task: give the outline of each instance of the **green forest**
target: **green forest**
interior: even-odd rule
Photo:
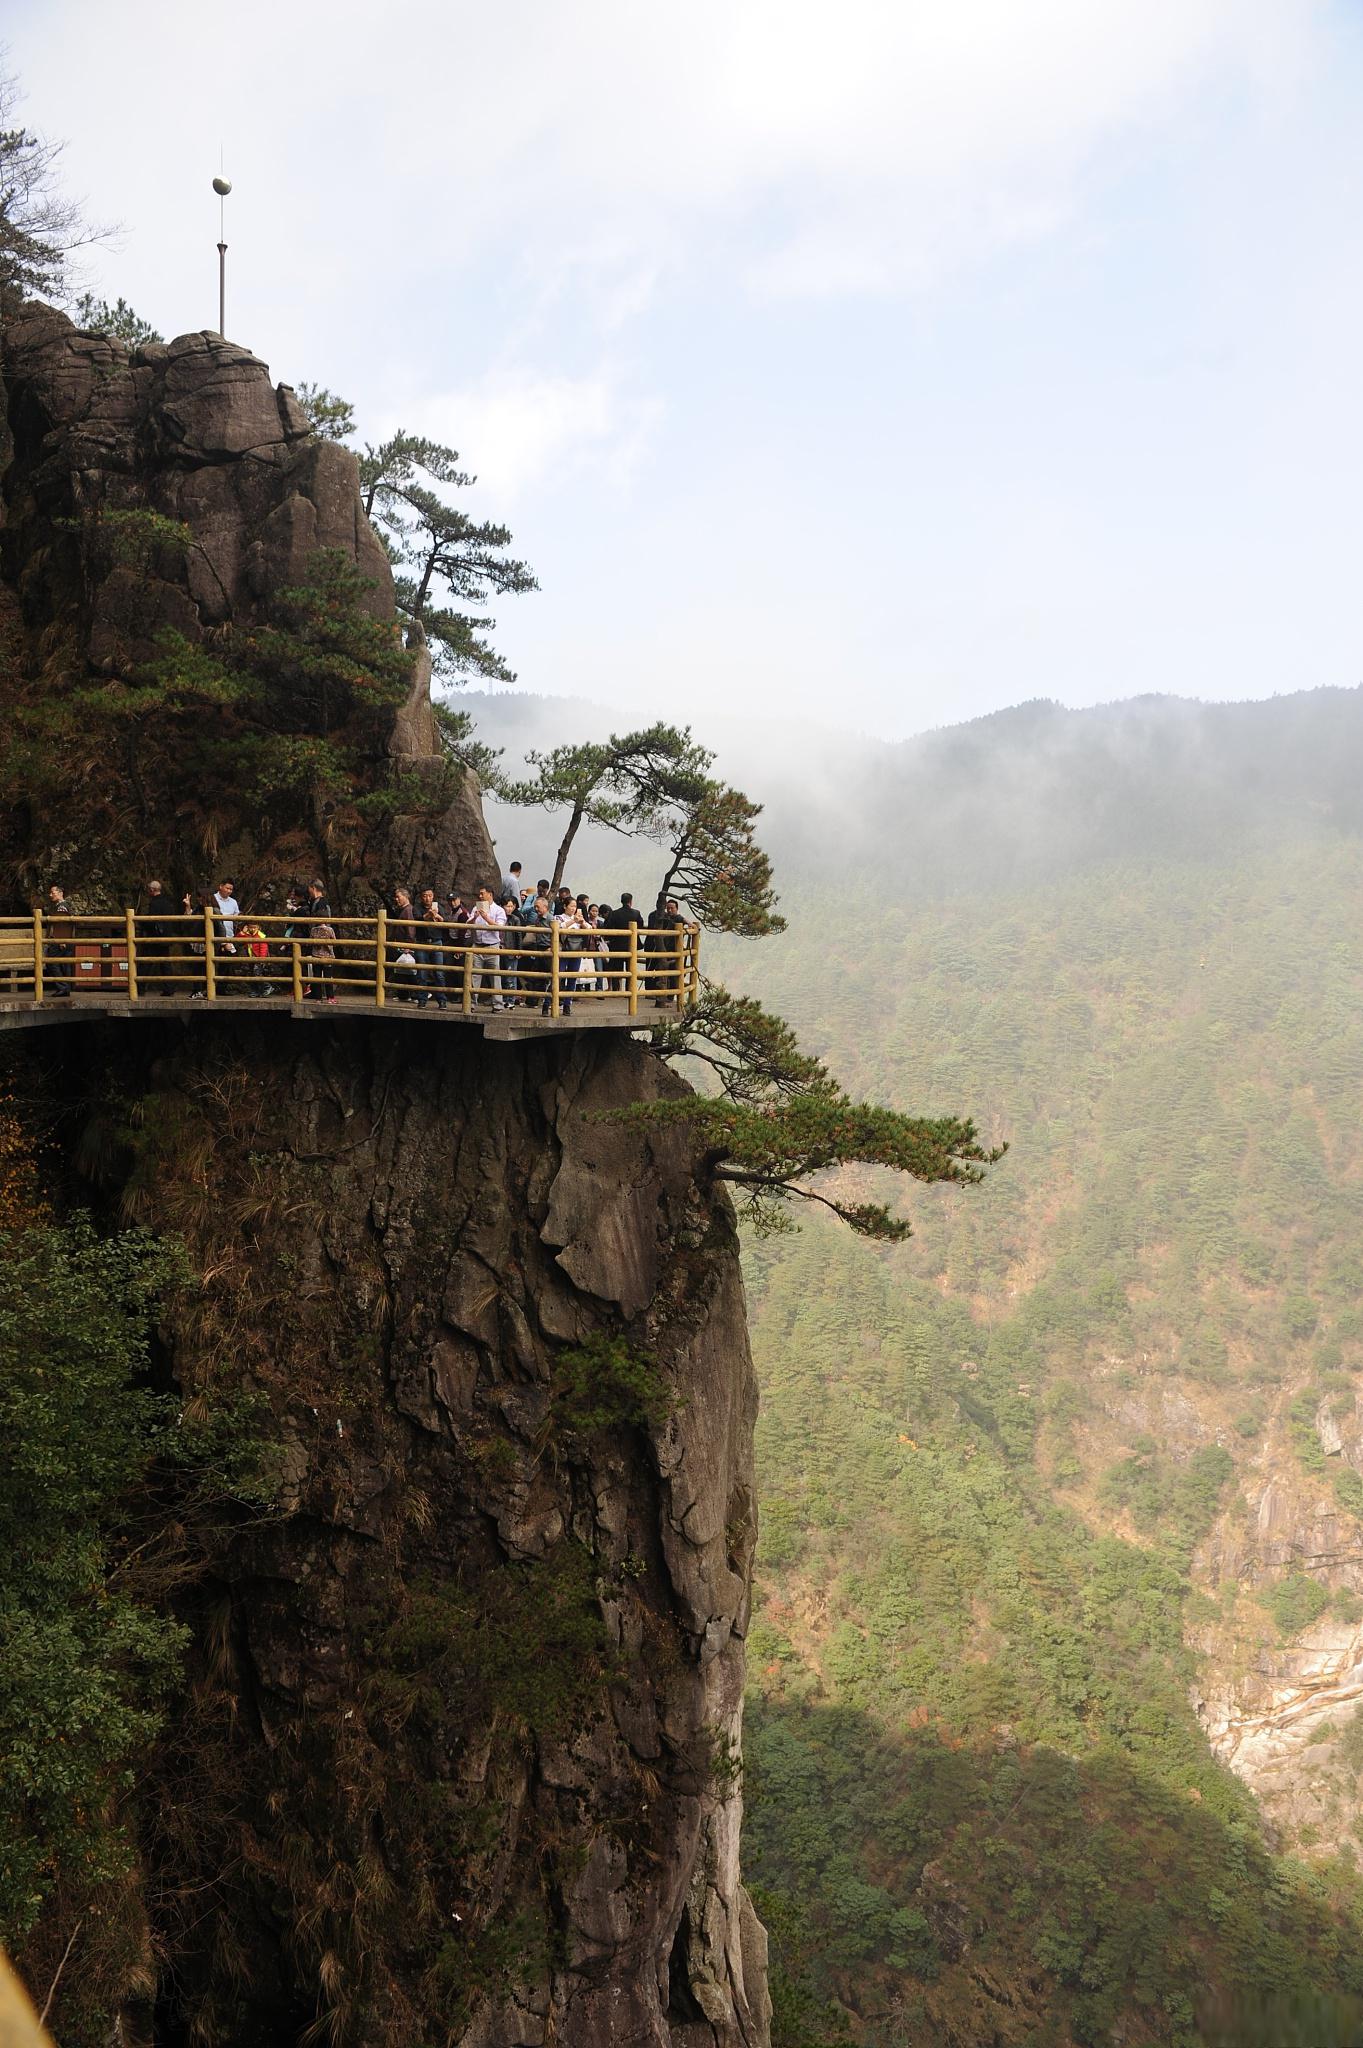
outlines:
[[[1363,1515],[1363,1481],[1341,1457],[1324,1457],[1310,1421],[1323,1401],[1349,1410],[1363,1362],[1363,1222],[1357,1106],[1363,1081],[1363,851],[1352,834],[1286,818],[1281,831],[1191,850],[1147,812],[1144,856],[1126,807],[1122,856],[1074,850],[1015,879],[986,855],[929,891],[893,881],[864,918],[833,885],[788,899],[789,933],[725,964],[727,976],[786,1015],[851,1088],[925,1113],[968,1106],[987,1141],[1011,1148],[985,1189],[919,1195],[907,1246],[874,1248],[827,1223],[749,1245],[746,1270],[762,1397],[757,1617],[751,1634],[745,1862],[777,1941],[777,2041],[789,2048],[825,2041],[1343,2043],[1363,2038],[1363,1897],[1351,1814],[1328,1845],[1274,1839],[1247,1787],[1215,1758],[1194,1710],[1200,1643],[1243,1658],[1329,1614],[1348,1624],[1363,1608],[1339,1572],[1218,1573],[1205,1539],[1244,1520],[1246,1474],[1282,1457],[1306,1492]],[[1336,1748],[1363,1755],[1363,1728],[1344,1728]]]

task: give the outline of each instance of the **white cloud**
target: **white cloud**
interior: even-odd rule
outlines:
[[[554,487],[590,469],[618,486],[626,482],[645,450],[661,411],[657,401],[631,396],[607,370],[581,379],[531,371],[497,370],[467,387],[427,396],[418,405],[425,433],[455,443],[466,466],[494,481],[497,507],[510,507],[530,493]]]
[[[360,289],[376,272],[435,282],[486,256],[576,275],[606,331],[651,302],[660,258],[722,266],[770,291],[825,294],[909,286],[1068,214],[1073,187],[1094,152],[1135,125],[1159,121],[1202,84],[1277,92],[1309,58],[1326,0],[847,0],[696,0],[682,9],[622,0],[503,0],[495,10],[447,0],[398,0],[380,12],[358,0],[239,0],[228,21],[170,0],[132,0],[120,10],[49,0],[8,28],[40,124],[69,133],[79,181],[108,183],[107,78],[119,77],[118,209],[164,253],[180,256],[199,222],[221,132],[237,179],[234,238],[253,243],[264,296],[297,279],[299,239],[322,248],[337,285]],[[156,147],[129,151],[125,140],[145,135]]]

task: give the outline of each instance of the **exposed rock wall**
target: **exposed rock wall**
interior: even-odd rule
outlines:
[[[151,1935],[165,1963],[156,2041],[286,2048],[318,2017],[338,2042],[761,2048],[768,2035],[764,1937],[739,1883],[739,1739],[754,1511],[751,1441],[755,1402],[733,1221],[724,1197],[701,1198],[677,1135],[647,1141],[600,1120],[603,1110],[681,1085],[634,1043],[597,1034],[516,1047],[403,1023],[204,1019],[185,1029],[77,1027],[62,1033],[90,1117],[77,1151],[107,1160],[99,1129],[115,1091],[138,1100],[140,1133],[111,1176],[123,1214],[182,1238],[203,1284],[167,1311],[167,1369],[185,1403],[225,1407],[247,1394],[278,1457],[274,1504],[241,1518],[186,1601],[195,1636],[192,1682],[152,1763],[146,1821]],[[621,1337],[657,1371],[648,1412],[594,1414],[596,1375],[564,1406],[563,1355],[601,1336]]]
[[[1354,1850],[1361,1808],[1359,1778],[1363,1755],[1346,1731],[1363,1704],[1363,1622],[1334,1613],[1324,1613],[1279,1639],[1263,1620],[1254,1635],[1245,1632],[1244,1603],[1227,1621],[1194,1632],[1204,1660],[1197,1707],[1213,1748],[1254,1790],[1277,1839],[1285,1849]],[[1243,1587],[1250,1596],[1287,1576],[1302,1576],[1329,1594],[1353,1594],[1355,1616],[1363,1593],[1363,1546],[1357,1521],[1334,1499],[1328,1474],[1308,1472],[1279,1433],[1271,1421],[1265,1445],[1231,1510],[1223,1515],[1196,1560],[1196,1578],[1224,1601],[1228,1587]],[[1327,1406],[1316,1416],[1316,1433],[1327,1458],[1361,1456],[1356,1409],[1342,1426]]]
[[[1082,1432],[1085,1464],[1099,1472],[1147,1438],[1179,1466],[1213,1444],[1230,1454],[1235,1470],[1216,1520],[1192,1558],[1191,1581],[1202,1598],[1202,1616],[1188,1630],[1200,1663],[1194,1703],[1214,1753],[1255,1792],[1276,1845],[1284,1851],[1355,1854],[1363,1802],[1363,1740],[1352,1724],[1363,1705],[1363,1548],[1357,1516],[1342,1507],[1333,1482],[1338,1472],[1363,1470],[1363,1405],[1354,1394],[1329,1394],[1314,1407],[1312,1429],[1320,1451],[1319,1470],[1306,1465],[1292,1415],[1306,1389],[1285,1370],[1268,1403],[1247,1417],[1245,1392],[1159,1374],[1139,1374],[1115,1359],[1116,1377],[1095,1377],[1093,1411]],[[1311,1583],[1334,1607],[1281,1631],[1263,1600],[1286,1580]],[[1119,1532],[1133,1541],[1150,1540],[1140,1528],[1127,1524]],[[1106,1510],[1081,1500],[1097,1522],[1106,1523]]]
[[[683,1136],[630,1136],[601,1113],[682,1084],[628,1037],[591,1032],[513,1046],[415,1018],[301,1022],[200,1015],[182,1024],[72,1024],[42,1034],[41,1069],[69,1125],[68,1163],[109,1209],[185,1246],[191,1280],[166,1297],[161,1368],[190,1416],[260,1442],[264,1477],[189,1534],[156,1530],[191,1641],[189,1678],[133,1792],[144,1860],[128,1909],[146,1922],[116,2035],[125,2048],[294,2048],[302,2040],[346,2048],[498,2048],[552,2041],[564,2048],[764,2048],[769,2030],[764,1937],[739,1882],[739,1736],[754,1519],[751,1436],[755,1403],[733,1218],[724,1196],[701,1193]],[[0,595],[24,690],[135,668],[165,625],[194,642],[252,622],[320,547],[339,548],[372,582],[375,614],[393,617],[387,563],[361,512],[354,458],[311,437],[294,401],[250,352],[203,334],[130,354],[39,306],[4,332]],[[464,887],[496,869],[472,776],[447,810],[391,820],[387,877]],[[147,509],[190,526],[194,543],[119,564],[90,543],[97,513]],[[387,754],[420,784],[438,747],[421,656]]]
[[[366,602],[378,619],[394,618],[393,587],[387,556],[363,512],[354,455],[314,435],[290,388],[272,384],[268,367],[248,350],[205,331],[130,351],[105,336],[77,329],[60,311],[35,303],[8,321],[0,338],[0,569],[36,661],[60,657],[102,676],[129,676],[153,656],[160,631],[171,627],[192,644],[208,641],[224,626],[247,627],[262,618],[272,594],[304,585],[319,550],[338,551],[370,586]],[[383,881],[421,881],[466,892],[497,871],[475,775],[465,769],[452,802],[437,814],[397,815],[373,859]],[[429,696],[430,670],[423,653],[416,663],[411,696],[396,716],[389,753],[418,778],[441,757]],[[185,552],[168,544],[130,561],[96,543],[98,517],[133,511],[154,513],[190,529],[193,543]],[[234,867],[250,868],[249,847],[231,852]]]
[[[30,622],[41,629],[69,616],[73,597],[85,608],[88,660],[103,672],[149,654],[154,633],[169,622],[194,639],[229,620],[250,621],[268,591],[303,581],[311,554],[321,547],[342,549],[371,583],[375,616],[393,615],[392,580],[386,554],[362,513],[353,455],[314,436],[291,390],[273,385],[266,365],[248,350],[205,331],[130,352],[105,336],[78,330],[61,312],[36,304],[6,324],[3,358],[13,450],[5,475],[4,567]],[[159,561],[154,572],[115,562],[92,586],[70,523],[99,510],[145,507],[191,527],[195,541],[184,560]]]

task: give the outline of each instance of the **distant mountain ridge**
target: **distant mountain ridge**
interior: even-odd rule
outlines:
[[[915,1240],[880,1252],[822,1225],[750,1250],[745,1264],[762,1403],[757,1442],[761,1529],[751,1654],[749,1863],[777,1942],[777,2048],[887,2048],[947,2039],[961,2048],[1355,2048],[1363,2029],[1363,1382],[1363,820],[1363,694],[1330,690],[1235,706],[1146,698],[1078,713],[1036,703],[868,754],[855,789],[834,769],[818,810],[763,789],[789,930],[759,947],[711,947],[724,979],[785,1015],[853,1092],[925,1114],[969,1113],[1012,1149],[977,1192],[914,1199]]]
[[[872,862],[880,883],[908,884],[935,896],[1147,854],[1186,856],[1363,830],[1363,691],[1362,687],[1312,689],[1262,701],[1210,703],[1153,694],[1078,711],[1040,699],[899,742],[741,717],[696,722],[697,737],[718,754],[718,770],[765,805],[763,835],[786,893],[813,881],[853,880]],[[618,711],[577,699],[467,692],[457,700],[473,714],[480,736],[518,762],[527,747],[598,737],[629,724]],[[502,838],[542,827],[494,805],[492,823]]]

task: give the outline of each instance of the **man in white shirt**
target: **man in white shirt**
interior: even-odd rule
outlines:
[[[491,1008],[500,1011],[505,1007],[502,998],[499,966],[502,931],[506,924],[506,912],[494,898],[491,889],[485,886],[480,888],[470,920],[476,931],[472,965],[474,989],[487,991],[490,984]]]
[[[222,920],[221,928],[224,939],[230,943],[234,937],[234,927],[233,918],[240,914],[240,907],[234,895],[234,885],[231,879],[223,880],[214,894],[214,901]]]
[[[233,880],[225,879],[213,893],[213,901],[220,916],[220,951],[224,956],[235,954],[234,936],[235,932],[234,918],[240,914],[240,906],[235,897]],[[227,994],[238,993],[235,988],[228,986]],[[227,974],[231,971],[224,966],[223,972]]]

